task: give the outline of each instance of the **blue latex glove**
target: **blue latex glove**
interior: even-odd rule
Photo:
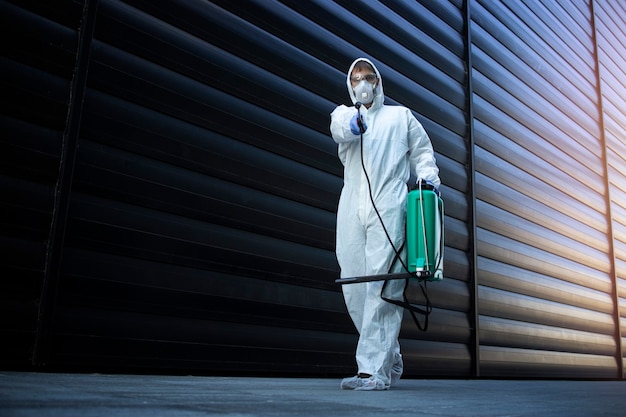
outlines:
[[[355,135],[359,135],[362,133],[358,125],[357,118],[357,114],[355,114],[350,121],[350,128],[351,132]],[[363,120],[362,115],[361,117],[361,121],[363,128],[363,132],[367,131],[367,126]]]

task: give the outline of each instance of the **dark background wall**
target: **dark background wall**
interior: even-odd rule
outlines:
[[[427,285],[434,308],[428,332],[419,332],[407,314],[401,335],[406,376],[623,378],[626,283],[626,150],[625,3],[617,1],[390,1],[199,1],[103,0],[1,1],[3,36],[0,188],[0,285],[3,368],[62,370],[100,370],[237,374],[340,375],[354,373],[353,354],[356,337],[342,301],[334,252],[335,213],[343,172],[328,132],[329,114],[338,103],[348,103],[344,72],[356,56],[373,58],[383,74],[387,103],[409,106],[428,131],[437,154],[446,209],[445,280]],[[410,298],[422,300],[414,287]]]

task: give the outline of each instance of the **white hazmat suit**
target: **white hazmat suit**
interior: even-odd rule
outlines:
[[[417,179],[427,179],[439,188],[438,169],[429,137],[411,111],[405,107],[384,105],[382,80],[379,71],[369,59],[359,58],[351,64],[347,77],[347,87],[353,103],[357,102],[350,78],[355,64],[359,61],[370,63],[379,81],[374,90],[375,96],[370,108],[359,107],[367,129],[362,136],[353,134],[350,128],[350,121],[357,112],[356,108],[339,105],[331,114],[330,134],[338,145],[338,155],[344,167],[344,182],[337,211],[336,252],[342,278],[388,273],[395,254],[370,199],[370,191],[361,160],[361,146],[363,146],[363,162],[370,181],[373,201],[397,250],[403,245],[405,234],[407,183],[412,173]],[[359,374],[372,375],[384,384],[372,389],[388,389],[391,384],[393,366],[397,379],[402,372],[402,362],[398,339],[404,309],[381,299],[382,281],[369,282],[343,285],[342,289],[349,314],[359,334],[356,357]],[[401,300],[405,280],[392,280],[387,283],[385,297]],[[402,265],[397,261],[391,272],[402,272]]]

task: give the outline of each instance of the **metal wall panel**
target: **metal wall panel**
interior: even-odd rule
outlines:
[[[331,144],[317,126],[303,127],[306,115],[303,103],[310,101],[311,93],[220,48],[216,36],[225,39],[213,23],[232,29],[233,35],[252,38],[257,32],[232,21],[238,18],[204,2],[187,2],[172,13],[173,3],[134,2],[102,1],[99,5],[77,169],[64,264],[64,299],[58,310],[62,323],[53,344],[53,355],[61,364],[95,361],[115,367],[121,355],[124,362],[136,366],[214,370],[301,372],[311,364],[321,373],[342,364],[341,346],[347,344],[349,324],[333,284],[337,267],[332,250],[335,198],[340,182]],[[311,339],[322,340],[320,329],[337,342],[322,346],[305,348]],[[175,26],[177,17],[186,23],[182,29]],[[72,260],[88,258],[77,267]]]
[[[604,176],[593,41],[590,31],[590,7],[567,13],[568,8],[553,2],[475,1],[471,6],[473,55],[477,189],[479,305],[480,319],[480,371],[483,376],[612,377],[616,375],[611,266],[607,233]]]
[[[0,67],[2,71],[0,100],[2,104],[0,146],[0,269],[0,332],[2,336],[2,364],[9,367],[31,365],[38,326],[39,307],[48,261],[47,257],[55,199],[55,193],[68,113],[68,104],[78,42],[77,32],[82,14],[82,3],[77,1],[59,1],[54,4],[36,1],[0,1],[0,24],[3,29],[2,54],[0,58]]]
[[[626,5],[621,2],[601,1],[594,0],[593,5],[595,24],[599,75],[606,156],[607,175],[610,200],[611,227],[614,249],[613,254],[615,264],[614,268],[616,316],[618,323],[615,330],[615,338],[622,343],[618,347],[618,356],[621,356],[622,370],[620,377],[624,378],[624,343],[626,336],[626,141],[626,70],[626,62],[623,51],[626,47],[626,34],[625,28]]]

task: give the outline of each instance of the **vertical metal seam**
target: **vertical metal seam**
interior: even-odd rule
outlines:
[[[622,339],[620,323],[621,319],[619,305],[619,291],[615,257],[615,240],[613,228],[613,217],[611,208],[612,202],[610,190],[611,186],[606,135],[604,119],[604,112],[602,88],[602,81],[600,71],[600,65],[597,28],[596,21],[595,0],[590,0],[592,32],[595,64],[596,90],[598,98],[598,110],[599,116],[600,138],[602,146],[602,156],[605,174],[604,177],[607,227],[608,227],[607,235],[609,243],[610,273],[612,284],[613,312],[615,323],[614,335],[616,344],[616,358],[618,377],[620,379],[624,379],[623,366],[623,356]]]
[[[44,273],[39,306],[32,360],[33,365],[44,366],[49,359],[50,330],[53,323],[60,277],[61,260],[63,255],[65,236],[75,164],[79,138],[91,46],[94,32],[97,6],[97,0],[85,0],[82,16],[78,29],[78,41],[73,80],[70,84],[68,111],[63,135],[58,175],[54,199],[50,231],[46,249]]]
[[[471,0],[465,0],[465,29],[467,82],[466,99],[468,131],[469,163],[470,211],[470,237],[471,251],[470,255],[471,281],[470,285],[471,309],[472,318],[471,323],[473,327],[471,334],[472,364],[473,377],[480,377],[480,354],[478,298],[477,247],[477,236],[476,203],[474,135],[473,88],[472,76],[473,77],[471,22]]]

